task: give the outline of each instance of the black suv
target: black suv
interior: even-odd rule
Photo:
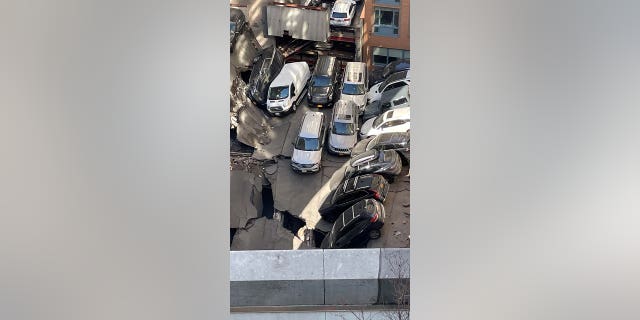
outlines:
[[[357,176],[346,180],[341,184],[328,196],[327,201],[319,210],[321,216],[326,220],[332,222],[336,220],[338,214],[350,206],[361,200],[372,198],[384,203],[389,189],[389,184],[383,176],[376,174],[364,174],[366,175]]]
[[[402,169],[402,165],[400,157],[396,151],[390,150],[369,150],[361,154],[352,158],[345,169],[344,179],[347,179],[356,176],[369,173],[377,173],[382,175],[391,183],[395,180],[395,176],[399,175]]]
[[[272,47],[268,47],[258,54],[254,60],[251,73],[248,84],[247,95],[257,106],[266,106],[267,94],[271,83],[280,72],[284,65],[284,55],[276,48]]]
[[[308,104],[320,107],[324,105],[332,105],[336,97],[336,90],[334,90],[334,85],[338,82],[340,70],[340,63],[335,57],[329,56],[320,56],[317,60],[311,77],[309,81],[307,100],[308,99]]]
[[[380,229],[384,224],[385,214],[385,210],[382,204],[378,201],[371,199],[366,199],[358,202],[344,211],[338,218],[334,224],[331,230],[325,237],[321,245],[321,249],[334,249],[345,248],[362,247],[366,245],[370,239],[376,239],[380,237]]]
[[[355,157],[369,150],[394,150],[398,152],[404,165],[410,163],[410,132],[391,132],[389,133],[383,133],[379,135],[359,141],[353,148],[351,152],[351,157]]]

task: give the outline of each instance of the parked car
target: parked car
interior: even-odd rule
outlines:
[[[388,77],[392,74],[398,72],[404,71],[408,71],[410,68],[410,61],[405,59],[400,59],[402,60],[396,60],[391,62],[384,67],[382,73],[382,77],[386,79]]]
[[[247,88],[247,96],[258,106],[262,107],[266,106],[268,91],[271,83],[281,71],[284,65],[284,56],[276,47],[268,47],[261,52],[255,57]]]
[[[351,25],[355,14],[356,8],[356,2],[352,0],[336,0],[333,6],[330,17],[330,25],[335,26],[343,26],[347,27]]]
[[[371,103],[375,101],[380,99],[382,94],[387,91],[404,86],[408,86],[411,82],[410,75],[410,71],[402,71],[394,73],[387,78],[383,81],[379,83],[372,86],[367,93],[367,103]]]
[[[363,111],[366,104],[366,97],[368,85],[368,76],[367,67],[364,62],[348,62],[345,67],[341,89],[340,100],[349,100],[354,102],[360,110],[360,114]]]
[[[361,139],[387,132],[408,132],[410,129],[410,107],[405,107],[386,111],[376,117],[365,121],[361,128],[360,135]]]
[[[404,86],[389,90],[383,93],[380,99],[371,103],[366,106],[362,115],[362,120],[365,121],[375,117],[388,110],[396,109],[406,107],[410,107],[410,93],[409,86]]]
[[[370,150],[394,150],[398,152],[404,165],[410,162],[410,132],[392,132],[390,133],[383,133],[374,137],[359,141],[353,148],[351,154],[351,158]]]
[[[389,184],[383,176],[376,174],[365,174],[348,179],[344,181],[334,190],[329,194],[327,202],[320,207],[319,212],[322,218],[330,222],[334,222],[340,213],[357,202],[364,199],[373,199],[384,202],[389,190]]]
[[[400,157],[396,151],[390,150],[369,150],[351,159],[345,169],[344,179],[348,179],[362,174],[375,173],[382,175],[391,183],[395,180],[395,176],[399,175],[402,169],[402,165]]]
[[[358,139],[357,133],[359,128],[358,121],[358,107],[351,101],[339,100],[334,107],[332,115],[332,120],[330,125],[328,151],[331,153],[339,155],[350,155],[351,150],[356,143]]]
[[[324,115],[320,112],[307,111],[302,120],[298,132],[296,140],[293,142],[294,148],[293,154],[291,158],[291,165],[294,171],[303,173],[310,172],[318,172],[320,168],[322,152],[326,134],[326,128],[324,124]]]
[[[285,64],[280,72],[270,85],[267,99],[267,111],[275,115],[280,115],[289,111],[295,111],[303,96],[303,92],[307,84],[310,77],[309,65],[303,61]]]
[[[314,70],[309,83],[307,100],[308,98],[309,105],[314,105],[321,108],[324,105],[332,105],[337,95],[334,89],[334,85],[337,81],[340,70],[340,64],[336,58],[331,56],[320,56],[317,60]]]
[[[378,239],[381,234],[380,230],[384,224],[385,216],[385,209],[381,203],[372,199],[366,199],[358,202],[344,211],[337,219],[329,233],[325,237],[321,245],[321,249],[334,249],[360,247],[365,246],[370,239]]]
[[[230,50],[232,53],[235,46],[236,40],[241,33],[245,30],[246,20],[243,12],[239,9],[235,8],[231,8],[230,11]]]

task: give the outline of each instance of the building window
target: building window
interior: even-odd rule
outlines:
[[[375,4],[393,5],[398,5],[400,4],[400,0],[375,0]]]
[[[378,35],[387,36],[398,37],[399,29],[399,9],[380,7],[375,7],[374,26],[374,34]]]
[[[372,54],[373,65],[380,66],[384,66],[389,63],[396,60],[403,59],[410,59],[410,50],[404,50],[387,48],[373,47]]]

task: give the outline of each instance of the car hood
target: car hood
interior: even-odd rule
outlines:
[[[329,93],[330,87],[328,86],[326,87],[310,87],[310,93],[312,96],[321,95],[326,95]]]
[[[306,151],[295,149],[294,148],[293,154],[291,160],[294,162],[301,164],[313,164],[320,163],[322,151],[321,150],[315,151]]]
[[[366,95],[353,95],[341,94],[341,95],[340,99],[343,100],[348,101],[352,101],[361,109],[363,108],[366,102]]]
[[[357,135],[339,135],[331,133],[329,140],[331,146],[339,148],[350,148],[354,146],[357,141]]]
[[[372,118],[368,120],[367,119],[360,129],[361,135],[365,136],[368,135],[369,131],[373,130],[372,129],[372,125],[374,121],[377,118]]]

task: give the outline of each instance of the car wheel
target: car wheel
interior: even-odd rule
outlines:
[[[297,107],[297,103],[294,102],[292,106],[292,110],[295,111],[296,111]]]
[[[380,238],[381,234],[380,229],[374,229],[369,231],[369,235],[370,239],[375,239],[373,240]]]

